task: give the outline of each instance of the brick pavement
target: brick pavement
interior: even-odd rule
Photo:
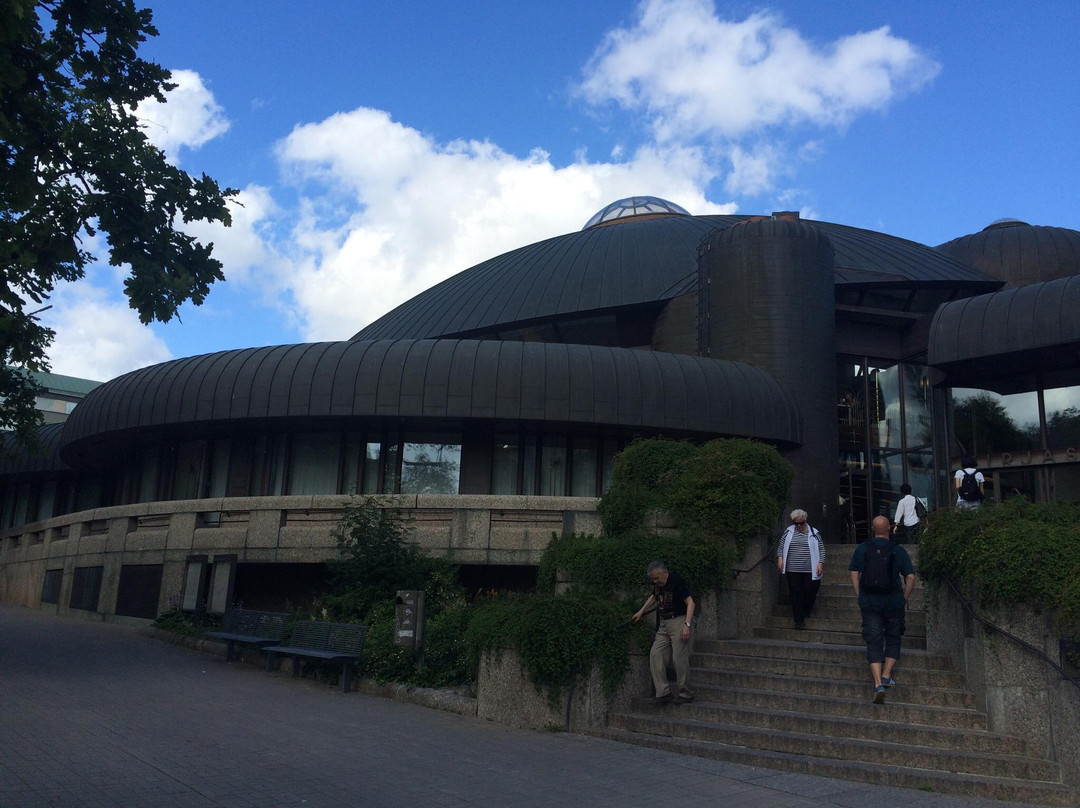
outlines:
[[[274,676],[254,666],[225,662],[223,658],[155,641],[128,627],[57,617],[0,603],[0,805],[9,808],[37,806],[143,807],[250,806],[421,808],[428,806],[588,806],[598,808],[652,805],[662,793],[664,803],[763,808],[848,807],[1002,808],[1006,803],[952,797],[779,772],[659,752],[576,735],[523,731],[362,694],[343,694],[328,685],[292,680],[285,671]]]

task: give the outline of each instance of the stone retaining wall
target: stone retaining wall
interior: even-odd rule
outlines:
[[[987,711],[989,730],[1018,737],[1025,741],[1031,754],[1053,760],[1060,764],[1064,783],[1075,786],[1080,785],[1080,690],[1039,657],[1001,633],[995,632],[969,616],[952,590],[942,582],[927,602],[927,650],[952,658],[974,692],[978,707]],[[1054,629],[1052,615],[1035,613],[1031,608],[1014,606],[1007,609],[975,607],[979,616],[1041,650],[1053,660],[1059,661],[1059,635]]]
[[[110,507],[66,515],[0,532],[0,600],[34,608],[46,608],[96,619],[113,619],[120,575],[124,565],[163,565],[158,612],[166,610],[169,598],[181,591],[186,560],[192,553],[209,556],[235,554],[238,562],[320,563],[339,557],[333,531],[346,505],[363,498],[324,495],[172,501]],[[600,532],[594,498],[473,495],[397,495],[376,497],[376,501],[403,510],[414,540],[426,551],[460,564],[536,565],[552,536],[575,532]],[[99,603],[94,612],[68,608],[76,568],[103,567]],[[46,571],[63,571],[58,604],[42,604],[42,588]]]

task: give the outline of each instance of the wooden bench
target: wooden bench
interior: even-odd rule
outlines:
[[[235,659],[235,647],[237,643],[264,647],[279,644],[283,638],[286,625],[291,618],[290,613],[233,609],[225,615],[224,625],[221,631],[204,633],[204,637],[226,641],[226,657],[229,662]]]
[[[290,656],[292,660],[292,678],[299,677],[301,657],[343,663],[342,687],[343,693],[350,690],[353,671],[369,627],[365,625],[335,623],[316,621],[298,621],[294,626],[288,645],[278,645],[266,647],[268,671],[277,668],[277,655]]]

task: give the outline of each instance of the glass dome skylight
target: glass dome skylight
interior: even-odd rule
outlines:
[[[691,215],[684,208],[671,202],[655,196],[634,196],[615,201],[604,207],[589,219],[582,229],[608,224],[617,220],[648,215]]]

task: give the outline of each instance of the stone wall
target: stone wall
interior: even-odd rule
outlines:
[[[987,711],[989,730],[1018,737],[1026,742],[1030,754],[1054,760],[1060,764],[1064,783],[1075,786],[1080,785],[1080,690],[1041,658],[1007,636],[985,626],[968,615],[959,599],[947,585],[940,584],[927,600],[927,650],[952,658],[974,692],[978,707]],[[1031,608],[1014,606],[1007,609],[975,607],[979,616],[1042,651],[1053,660],[1059,661],[1058,633],[1054,629],[1052,615],[1035,613]]]
[[[118,506],[70,514],[0,532],[0,601],[97,619],[111,619],[115,614],[119,577],[125,565],[163,565],[158,612],[167,609],[169,597],[180,593],[188,555],[235,555],[238,562],[320,563],[339,557],[333,532],[344,507],[360,498],[327,495],[193,500]],[[536,565],[553,534],[600,531],[595,498],[471,495],[398,495],[377,497],[377,501],[404,511],[413,539],[427,552],[461,564]],[[69,608],[75,569],[102,566],[101,592],[96,611]],[[42,589],[46,571],[63,571],[57,604],[42,604]]]
[[[563,730],[578,732],[605,725],[609,711],[628,708],[633,696],[652,695],[647,655],[631,651],[630,666],[619,692],[610,701],[604,695],[599,672],[595,667],[585,679],[574,688],[567,727],[567,704],[570,699],[570,693],[565,690],[554,704],[550,701],[548,692],[537,688],[527,674],[516,651],[506,648],[500,652],[488,652],[481,661],[477,685],[477,716],[517,728]]]

